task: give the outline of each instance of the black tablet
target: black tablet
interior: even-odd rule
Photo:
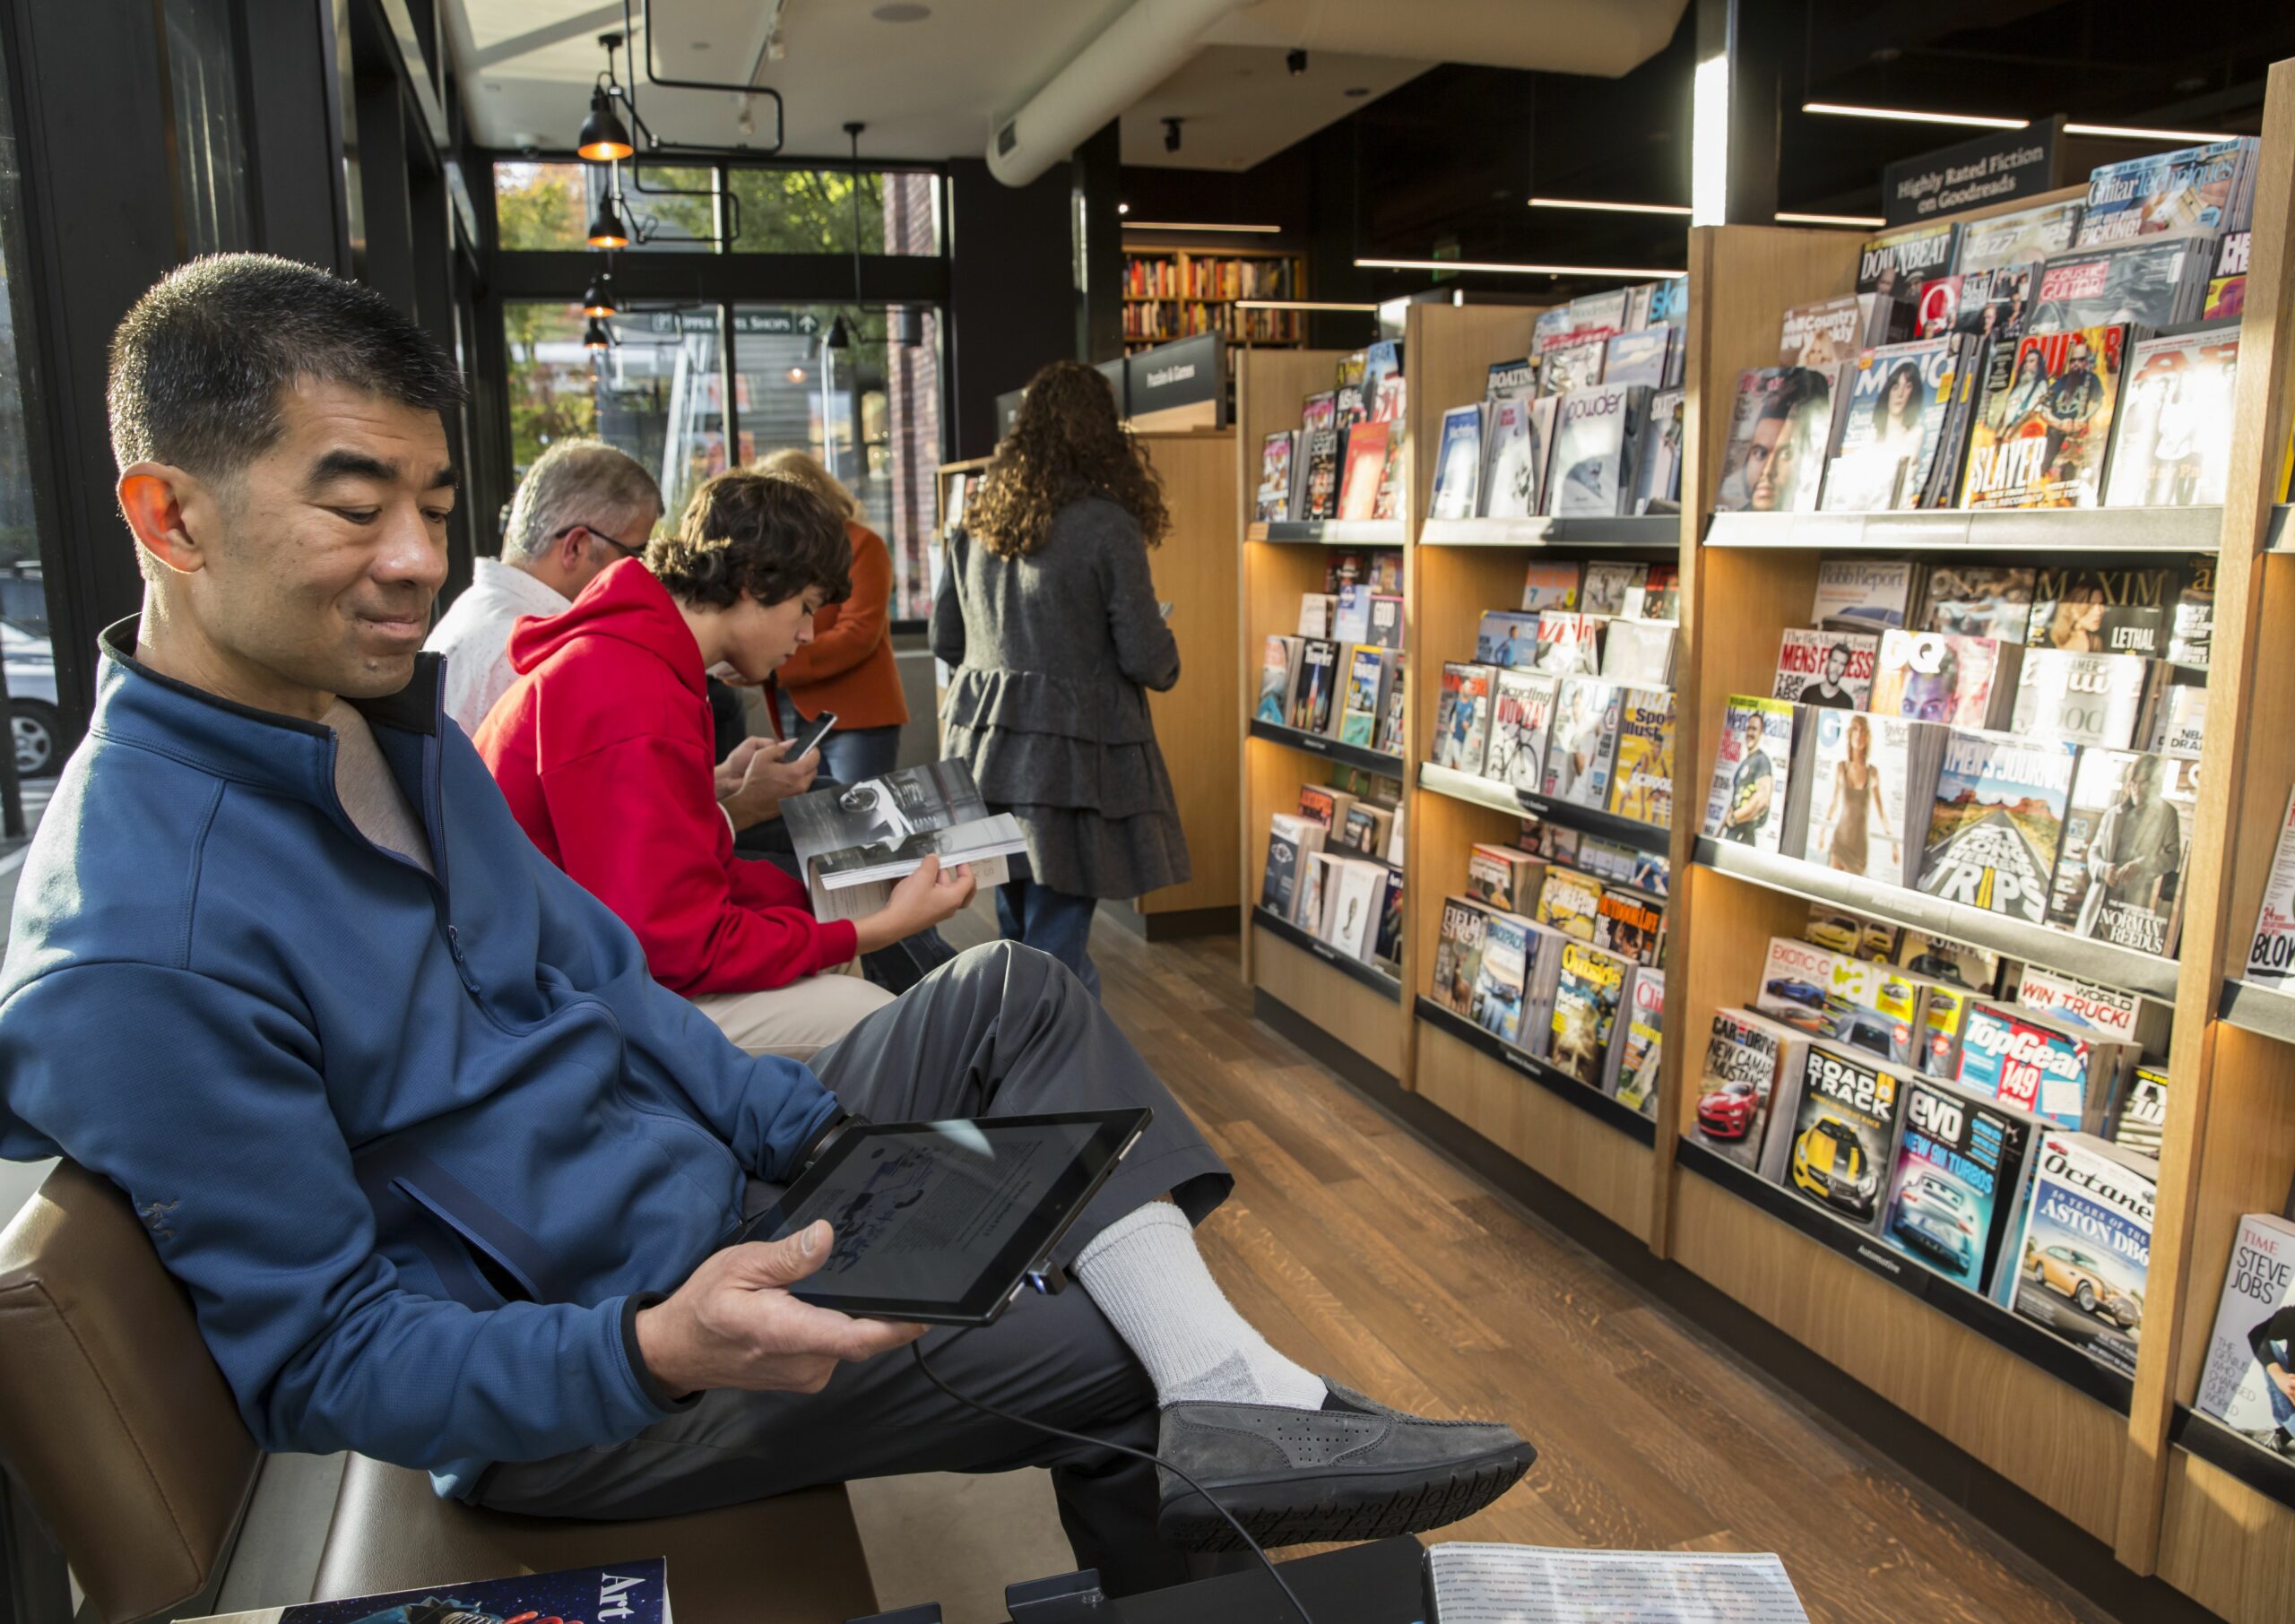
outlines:
[[[792,1290],[801,1300],[856,1316],[931,1324],[985,1325],[999,1317],[1146,1129],[1152,1113],[1140,1109],[897,1124],[859,1124],[844,1131],[775,1206],[743,1225],[740,1240],[776,1240],[825,1218],[836,1231],[829,1261]]]

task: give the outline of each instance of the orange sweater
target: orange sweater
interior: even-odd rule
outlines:
[[[853,521],[845,525],[852,548],[850,595],[844,603],[825,606],[815,618],[813,640],[782,665],[775,676],[779,689],[789,695],[800,715],[810,719],[827,710],[838,714],[840,728],[850,729],[900,725],[909,717],[889,638],[892,569],[888,545],[879,534]]]

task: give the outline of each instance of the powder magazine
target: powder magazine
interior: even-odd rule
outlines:
[[[1931,896],[2038,924],[2044,921],[2078,747],[2068,743],[2029,741],[1997,733],[1955,730],[1947,740],[1925,839],[1918,888]]]
[[[2007,379],[1996,389],[1988,387],[1972,428],[1961,505],[1974,509],[2098,506],[2100,503],[2115,409],[2129,330],[2121,324],[2028,335],[2018,341]]]
[[[1619,384],[1575,389],[1563,396],[1554,440],[1545,511],[1559,516],[1614,516],[1628,512],[1635,485],[1634,454],[1640,447],[1652,391],[1640,384]]]

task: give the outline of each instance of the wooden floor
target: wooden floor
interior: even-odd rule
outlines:
[[[1232,937],[1150,946],[1104,919],[1094,935],[1106,1004],[1229,1162],[1239,1186],[1202,1231],[1208,1258],[1231,1295],[1286,1354],[1381,1400],[1431,1415],[1502,1417],[1538,1447],[1539,1459],[1524,1484],[1484,1514],[1434,1536],[1574,1546],[1778,1551],[1816,1624],[2098,1624],[2104,1615],[1906,1473],[1868,1451],[1551,1227],[1515,1207],[1367,1103],[1299,1050],[1250,1018]]]

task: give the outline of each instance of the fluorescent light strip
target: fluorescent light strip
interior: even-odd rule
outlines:
[[[1881,217],[1787,212],[1777,212],[1772,218],[1779,223],[1852,227],[1880,227],[1886,224],[1885,219]]]
[[[2063,127],[2067,134],[2140,140],[2173,140],[2213,143],[2236,139],[2233,135],[2221,132],[2213,133],[2076,123],[2068,123]]]
[[[1692,211],[1684,205],[1587,200],[1567,200],[1533,196],[1529,201],[1529,206],[1535,208],[1624,212],[1677,216],[1688,216]]]
[[[1996,129],[2017,129],[2030,126],[2029,119],[1932,112],[1819,102],[1804,103],[1803,113]]]
[[[1283,229],[1280,226],[1272,224],[1202,223],[1152,222],[1134,220],[1126,218],[1122,228],[1127,231],[1168,231],[1172,232],[1277,234]]]
[[[1365,313],[1377,311],[1381,307],[1373,303],[1352,303],[1261,299],[1240,299],[1235,302],[1238,309]]]
[[[1353,263],[1356,269],[1414,270],[1630,278],[1672,279],[1686,276],[1685,270],[1566,264],[1522,263],[1417,259],[1356,258]]]

